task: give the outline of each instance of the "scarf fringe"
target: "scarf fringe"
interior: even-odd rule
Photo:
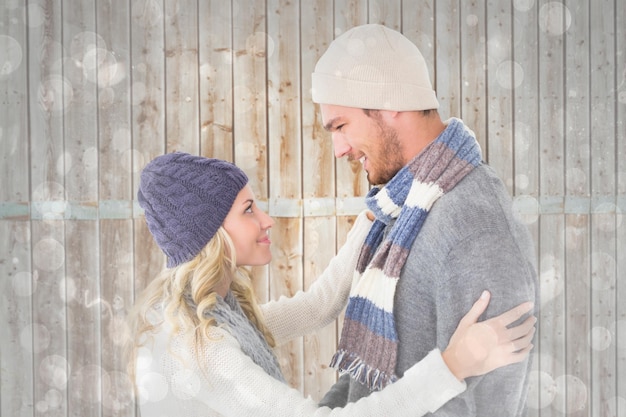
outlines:
[[[341,374],[348,373],[354,379],[360,383],[367,386],[371,391],[380,391],[386,386],[394,382],[398,379],[395,375],[389,375],[385,372],[375,368],[363,362],[359,356],[342,349],[336,352],[330,362],[330,366],[337,369]]]

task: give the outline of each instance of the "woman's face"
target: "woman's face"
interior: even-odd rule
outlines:
[[[250,186],[246,185],[239,193],[224,221],[223,226],[230,236],[235,246],[237,266],[256,266],[268,264],[272,257],[270,249],[271,242],[268,235],[269,229],[273,226],[274,222],[272,218],[256,206],[254,196]]]

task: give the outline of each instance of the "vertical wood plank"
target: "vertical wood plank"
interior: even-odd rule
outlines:
[[[305,199],[312,198],[335,198],[335,188],[334,153],[330,135],[324,130],[319,112],[319,106],[312,101],[311,86],[311,75],[320,56],[325,52],[333,38],[333,32],[332,19],[327,18],[332,15],[333,11],[329,2],[322,0],[311,2],[302,2],[301,7],[301,72],[302,96],[301,111],[302,127],[302,171],[303,196]],[[295,113],[290,113],[291,117],[296,117]],[[321,212],[325,214],[324,208],[320,208]],[[334,204],[332,208],[334,215]]]
[[[488,121],[487,129],[488,137],[487,151],[485,156],[511,194],[513,189],[513,152],[512,129],[513,114],[512,105],[512,96],[516,79],[513,74],[519,69],[512,56],[512,33],[511,29],[512,9],[510,2],[489,1],[487,5],[487,59],[486,66],[488,74],[487,81],[487,110],[486,114]]]
[[[589,123],[590,101],[588,88],[589,72],[589,57],[587,45],[589,40],[588,6],[579,2],[567,2],[566,6],[571,14],[571,25],[565,34],[566,58],[566,68],[565,89],[568,93],[565,117],[566,127],[565,136],[567,147],[565,163],[566,217],[566,284],[565,288],[566,300],[566,372],[568,386],[573,388],[567,406],[570,413],[583,416],[591,413],[586,391],[579,392],[592,386],[591,375],[590,349],[588,338],[591,320],[590,313],[591,306],[589,293],[591,272],[590,241],[590,215],[581,212],[584,205],[578,205],[573,202],[588,200],[590,195],[591,177],[589,157]]]
[[[102,396],[103,415],[120,416],[126,416],[131,417],[135,415],[133,385],[128,376],[123,348],[129,336],[128,329],[125,322],[127,313],[133,304],[134,287],[133,272],[133,219],[101,219],[99,225],[100,234],[99,271],[101,283],[101,297],[98,310],[101,315],[101,323],[100,338],[102,346],[102,364],[103,378],[107,384],[103,385]]]
[[[513,72],[515,89],[513,101],[514,119],[514,197],[514,209],[520,214],[520,220],[528,226],[535,243],[536,256],[535,265],[539,265],[539,196],[539,144],[538,137],[539,127],[538,123],[539,107],[538,94],[539,76],[538,31],[527,28],[538,28],[538,8],[532,3],[514,3],[513,16],[513,56],[515,64],[521,68],[521,72]],[[530,384],[527,402],[529,417],[539,416],[547,400],[551,400],[551,394],[554,390],[553,383],[553,376],[541,370],[541,349],[537,344],[532,354],[533,368],[530,375]],[[543,289],[555,285],[564,286],[564,275],[551,273],[546,276],[550,281],[546,287],[541,275],[539,284],[540,298],[543,298]],[[557,293],[553,290],[549,290],[549,296]],[[535,340],[539,340],[538,334]]]
[[[32,275],[36,286],[32,298],[32,306],[33,407],[35,412],[52,416],[65,416],[68,411],[67,397],[63,394],[67,388],[68,371],[67,348],[65,335],[66,327],[66,307],[60,291],[65,293],[64,248],[65,237],[62,219],[67,208],[63,203],[67,198],[65,188],[65,166],[63,162],[63,115],[72,98],[69,74],[63,73],[62,28],[61,3],[39,2],[33,3],[33,7],[38,7],[45,18],[41,24],[29,26],[28,70],[29,82],[29,127],[31,138],[37,138],[37,146],[30,146],[31,205],[31,215]],[[55,373],[63,377],[55,380]]]
[[[291,296],[303,288],[303,247],[302,243],[303,229],[303,222],[301,218],[293,217],[274,217],[275,223],[271,234],[273,243],[272,248],[273,258],[269,268],[270,279],[269,294],[270,299],[277,299],[282,295]],[[283,345],[276,349],[281,368],[289,385],[303,392],[303,338],[297,338]]]
[[[458,46],[460,42],[460,7],[459,0],[441,0],[436,2],[435,14],[436,24],[436,88],[440,105],[439,112],[444,120],[450,117],[461,115],[461,94],[460,87],[462,76],[459,50]]]
[[[403,0],[401,17],[402,21],[402,33],[414,43],[415,43],[425,59],[433,87],[436,86],[436,75],[435,66],[436,62],[435,55],[435,0],[425,0],[421,1]]]
[[[182,151],[198,155],[200,146],[199,135],[199,124],[198,39],[198,2],[194,0],[164,0],[165,26],[165,53],[166,123],[167,152]]]
[[[332,142],[322,127],[317,105],[313,103],[311,96],[311,76],[318,58],[327,48],[332,38],[332,20],[327,18],[332,15],[332,3],[324,1],[301,2],[300,18],[301,24],[301,86],[302,154],[302,187],[304,218],[303,252],[304,264],[304,289],[308,289],[328,263],[336,251],[335,245],[329,243],[335,241],[335,185],[334,160]],[[328,368],[329,361],[337,346],[336,323],[334,322],[324,329],[304,337],[303,374],[303,393],[319,401],[336,380],[336,374],[333,369]],[[310,199],[316,199],[311,204],[307,204]]]
[[[135,199],[139,182],[139,175],[145,164],[156,156],[165,152],[166,135],[165,126],[166,107],[165,102],[165,58],[164,54],[165,44],[163,34],[165,29],[164,24],[164,11],[161,4],[150,0],[137,0],[132,2],[131,11],[131,38],[130,51],[132,83],[131,87],[132,119],[131,123],[133,186],[132,195]]]
[[[311,396],[314,400],[319,401],[336,380],[336,372],[328,366],[331,358],[335,352],[338,341],[336,335],[336,323],[334,322],[324,328],[304,337],[304,347],[303,366],[304,376],[303,391],[305,396]],[[336,252],[335,243],[335,218],[328,216],[304,218],[304,290],[308,289],[315,279],[321,274]]]
[[[617,207],[616,220],[617,234],[616,239],[617,243],[616,248],[617,267],[616,274],[618,278],[616,300],[623,300],[626,295],[626,286],[622,277],[626,276],[626,257],[618,255],[626,252],[626,62],[618,57],[626,55],[626,27],[618,23],[615,27],[616,50],[616,63],[617,99],[615,124],[617,173]],[[617,348],[617,365],[616,369],[617,377],[617,402],[614,416],[626,415],[626,307],[623,302],[618,302],[616,312],[617,321],[613,340]],[[623,22],[626,17],[626,4],[622,2],[616,2],[615,22]]]
[[[71,370],[67,338],[67,307],[66,303],[67,285],[65,266],[65,233],[63,220],[32,220],[32,245],[33,277],[36,277],[37,288],[33,295],[32,347],[34,378],[34,408],[36,414],[57,417],[63,417],[69,414],[69,408],[77,409],[66,394],[69,384]]]
[[[107,46],[103,38],[96,32],[95,6],[86,3],[74,4],[65,0],[63,4],[63,49],[70,55],[64,60],[63,73],[67,80],[65,95],[69,98],[64,116],[64,162],[66,191],[68,200],[91,203],[80,208],[81,212],[70,214],[78,218],[86,216],[95,218],[96,213],[93,209],[93,202],[97,201],[98,185],[98,165],[99,159],[97,143],[98,77],[102,75],[99,58]]]
[[[269,0],[267,4],[267,21],[268,39],[274,46],[274,51],[267,54],[268,110],[268,150],[269,194],[270,214],[276,218],[276,236],[282,250],[275,254],[270,271],[270,297],[275,299],[282,295],[292,295],[303,288],[303,222],[301,214],[302,182],[302,156],[300,114],[300,39],[298,25],[300,14],[299,3],[282,0]],[[279,357],[287,380],[292,387],[303,390],[303,339],[299,338],[279,348]]]
[[[232,3],[229,5],[220,0],[198,2],[199,29],[199,75],[200,117],[201,125],[200,136],[201,144],[200,151],[202,155],[233,161],[233,128],[232,105],[233,74],[232,15]]]
[[[616,182],[615,103],[616,97],[615,70],[616,66],[615,47],[615,1],[606,0],[601,2],[589,2],[590,48],[590,71],[591,106],[590,121],[592,214],[591,219],[592,230],[591,237],[591,323],[589,339],[591,354],[590,415],[599,415],[612,416],[616,406],[616,346],[612,344],[610,336],[614,331],[617,305],[616,292],[616,258],[623,255],[616,254],[615,191]]]
[[[234,48],[233,79],[233,98],[232,109],[234,116],[235,146],[235,163],[247,172],[250,180],[250,185],[260,200],[267,200],[267,138],[266,59],[268,55],[274,53],[275,40],[267,37],[265,6],[265,0],[251,0],[245,3],[239,3],[239,7],[233,10],[233,42]]]
[[[27,33],[29,22],[24,8],[6,6],[0,14],[0,48],[2,52],[0,76],[0,142],[3,147],[0,159],[0,176],[2,183],[0,190],[0,264],[0,319],[0,415],[22,416],[33,415],[33,365],[32,306],[31,297],[34,291],[34,286],[30,254],[31,250],[28,205],[29,197],[29,123],[28,116],[29,98],[27,89],[28,75],[28,54]],[[30,21],[33,26],[40,26],[42,21]]]
[[[96,220],[72,220],[65,222],[65,256],[66,260],[65,292],[61,292],[61,299],[65,302],[67,310],[66,334],[68,349],[68,377],[67,385],[68,399],[68,411],[69,415],[94,416],[101,416],[102,390],[106,388],[102,382],[108,371],[101,366],[102,350],[102,342],[100,336],[100,319],[104,305],[100,294],[98,247],[98,226]]]
[[[462,3],[460,13],[460,57],[462,65],[461,76],[461,113],[450,116],[460,117],[468,127],[473,130],[480,145],[483,153],[483,159],[488,160],[488,141],[487,118],[491,116],[487,108],[487,78],[488,62],[495,60],[500,52],[498,48],[489,48],[490,43],[487,39],[487,33],[490,38],[494,37],[497,42],[503,42],[499,33],[492,33],[491,26],[495,7],[491,2],[487,5],[482,0],[473,0]]]
[[[136,0],[131,5],[131,31],[132,91],[132,119],[131,123],[132,143],[133,200],[136,200],[139,178],[142,169],[151,159],[166,152],[166,133],[165,122],[166,114],[165,85],[165,41],[164,37],[165,25],[165,12],[162,4],[149,0]],[[133,209],[133,245],[132,249],[133,259],[133,298],[138,295],[165,265],[165,257],[150,234],[143,216],[135,202]]]
[[[131,75],[130,14],[129,5],[120,0],[109,2],[97,2],[96,25],[104,43],[103,48],[97,51],[98,123],[98,153],[99,165],[98,180],[100,200],[132,200],[132,169],[131,130],[132,126],[131,115]],[[119,213],[120,217],[129,213]]]
[[[267,119],[267,82],[266,57],[275,50],[274,41],[268,37],[266,26],[266,0],[249,0],[245,2],[238,2],[239,6],[233,9],[232,18],[234,55],[233,60],[233,80],[232,105],[235,147],[234,162],[247,173],[250,185],[259,203],[267,207],[268,192]],[[255,291],[261,302],[269,300],[269,268],[256,266],[253,270],[253,282]],[[271,231],[272,240],[275,233]]]
[[[416,45],[425,59],[433,89],[437,92],[438,99],[440,94],[437,91],[437,81],[435,47],[435,26],[436,22],[435,15],[436,4],[435,0],[415,2],[402,0],[402,8],[401,19],[402,33]]]
[[[344,159],[338,159],[335,164],[336,170],[336,196],[341,199],[364,196],[367,192],[369,188],[365,173],[360,162],[356,161],[349,162]],[[334,2],[334,37],[337,37],[353,27],[368,23],[368,5],[367,0],[338,0]],[[329,141],[331,137],[327,134]]]
[[[128,336],[124,322],[127,311],[132,307],[134,290],[133,277],[132,219],[133,214],[132,205],[133,154],[131,133],[133,128],[133,121],[131,117],[131,44],[130,39],[131,9],[121,1],[97,3],[97,20],[98,32],[106,42],[107,48],[103,53],[107,57],[101,66],[99,101],[99,140],[100,154],[99,195],[100,205],[98,269],[97,273],[100,278],[100,300],[98,308],[101,319],[100,333],[102,377],[103,381],[101,396],[103,415],[134,416],[133,386],[126,372],[126,365],[122,347]]]
[[[2,372],[0,376],[0,411],[2,415],[21,417],[32,416],[34,412],[33,386],[34,370],[33,360],[34,334],[38,327],[34,326],[31,297],[37,289],[37,275],[32,273],[30,235],[30,226],[28,221],[2,219],[0,223],[0,273],[3,278],[0,285],[0,365]]]
[[[540,255],[539,272],[542,285],[547,278],[557,282],[563,280],[565,270],[564,247],[564,218],[562,211],[564,188],[563,184],[564,166],[563,112],[564,96],[562,77],[564,70],[563,32],[561,23],[555,16],[557,4],[544,1],[537,3],[539,18],[538,23],[539,39],[537,52],[539,56],[539,146],[540,150],[539,173],[542,216],[539,224],[540,230],[539,245]],[[556,392],[549,390],[544,393],[555,396],[544,400],[551,406],[541,409],[541,416],[561,415],[567,411],[567,381],[565,365],[565,336],[563,331],[565,324],[564,310],[565,297],[558,287],[548,287],[551,292],[545,297],[542,288],[542,302],[539,314],[539,336],[538,340],[541,353],[539,368],[548,378],[554,379]]]
[[[401,16],[402,6],[402,0],[369,0],[368,5],[368,22],[381,24],[394,30],[398,31],[402,31],[402,20]]]
[[[101,380],[102,370],[100,366],[101,355],[99,335],[100,315],[98,308],[91,308],[90,301],[84,301],[83,297],[100,298],[98,274],[98,244],[96,220],[97,214],[99,157],[98,152],[98,89],[103,70],[101,58],[105,60],[107,46],[105,40],[96,31],[96,5],[83,3],[77,4],[63,1],[63,47],[71,55],[64,61],[63,72],[69,79],[73,94],[64,116],[64,154],[66,191],[68,200],[76,202],[69,218],[65,223],[65,299],[67,312],[65,334],[67,346],[68,379],[68,414],[91,416],[100,416]]]

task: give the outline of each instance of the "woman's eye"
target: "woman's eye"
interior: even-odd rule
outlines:
[[[245,209],[245,213],[253,213],[252,206],[251,204],[250,206],[249,206]]]

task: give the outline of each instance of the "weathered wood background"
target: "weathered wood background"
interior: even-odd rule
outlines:
[[[245,169],[264,208],[277,219],[272,233],[274,260],[271,266],[254,271],[259,297],[266,299],[306,288],[342,243],[368,188],[359,167],[334,159],[330,138],[322,129],[318,110],[310,99],[310,72],[333,37],[358,24],[378,21],[403,32],[419,46],[428,61],[444,117],[458,116],[475,129],[488,161],[497,170],[514,196],[515,208],[531,230],[536,243],[542,302],[529,405],[530,416],[626,416],[626,220],[626,2],[619,0],[504,0],[405,0],[132,0],[1,0],[0,5],[0,337],[1,380],[0,411],[2,417],[44,416],[135,416],[135,412],[118,345],[125,338],[124,317],[135,296],[165,263],[150,237],[135,199],[139,171],[152,156],[176,150],[229,159]],[[291,385],[318,399],[336,377],[326,366],[337,340],[338,324],[281,349],[281,360]]]

